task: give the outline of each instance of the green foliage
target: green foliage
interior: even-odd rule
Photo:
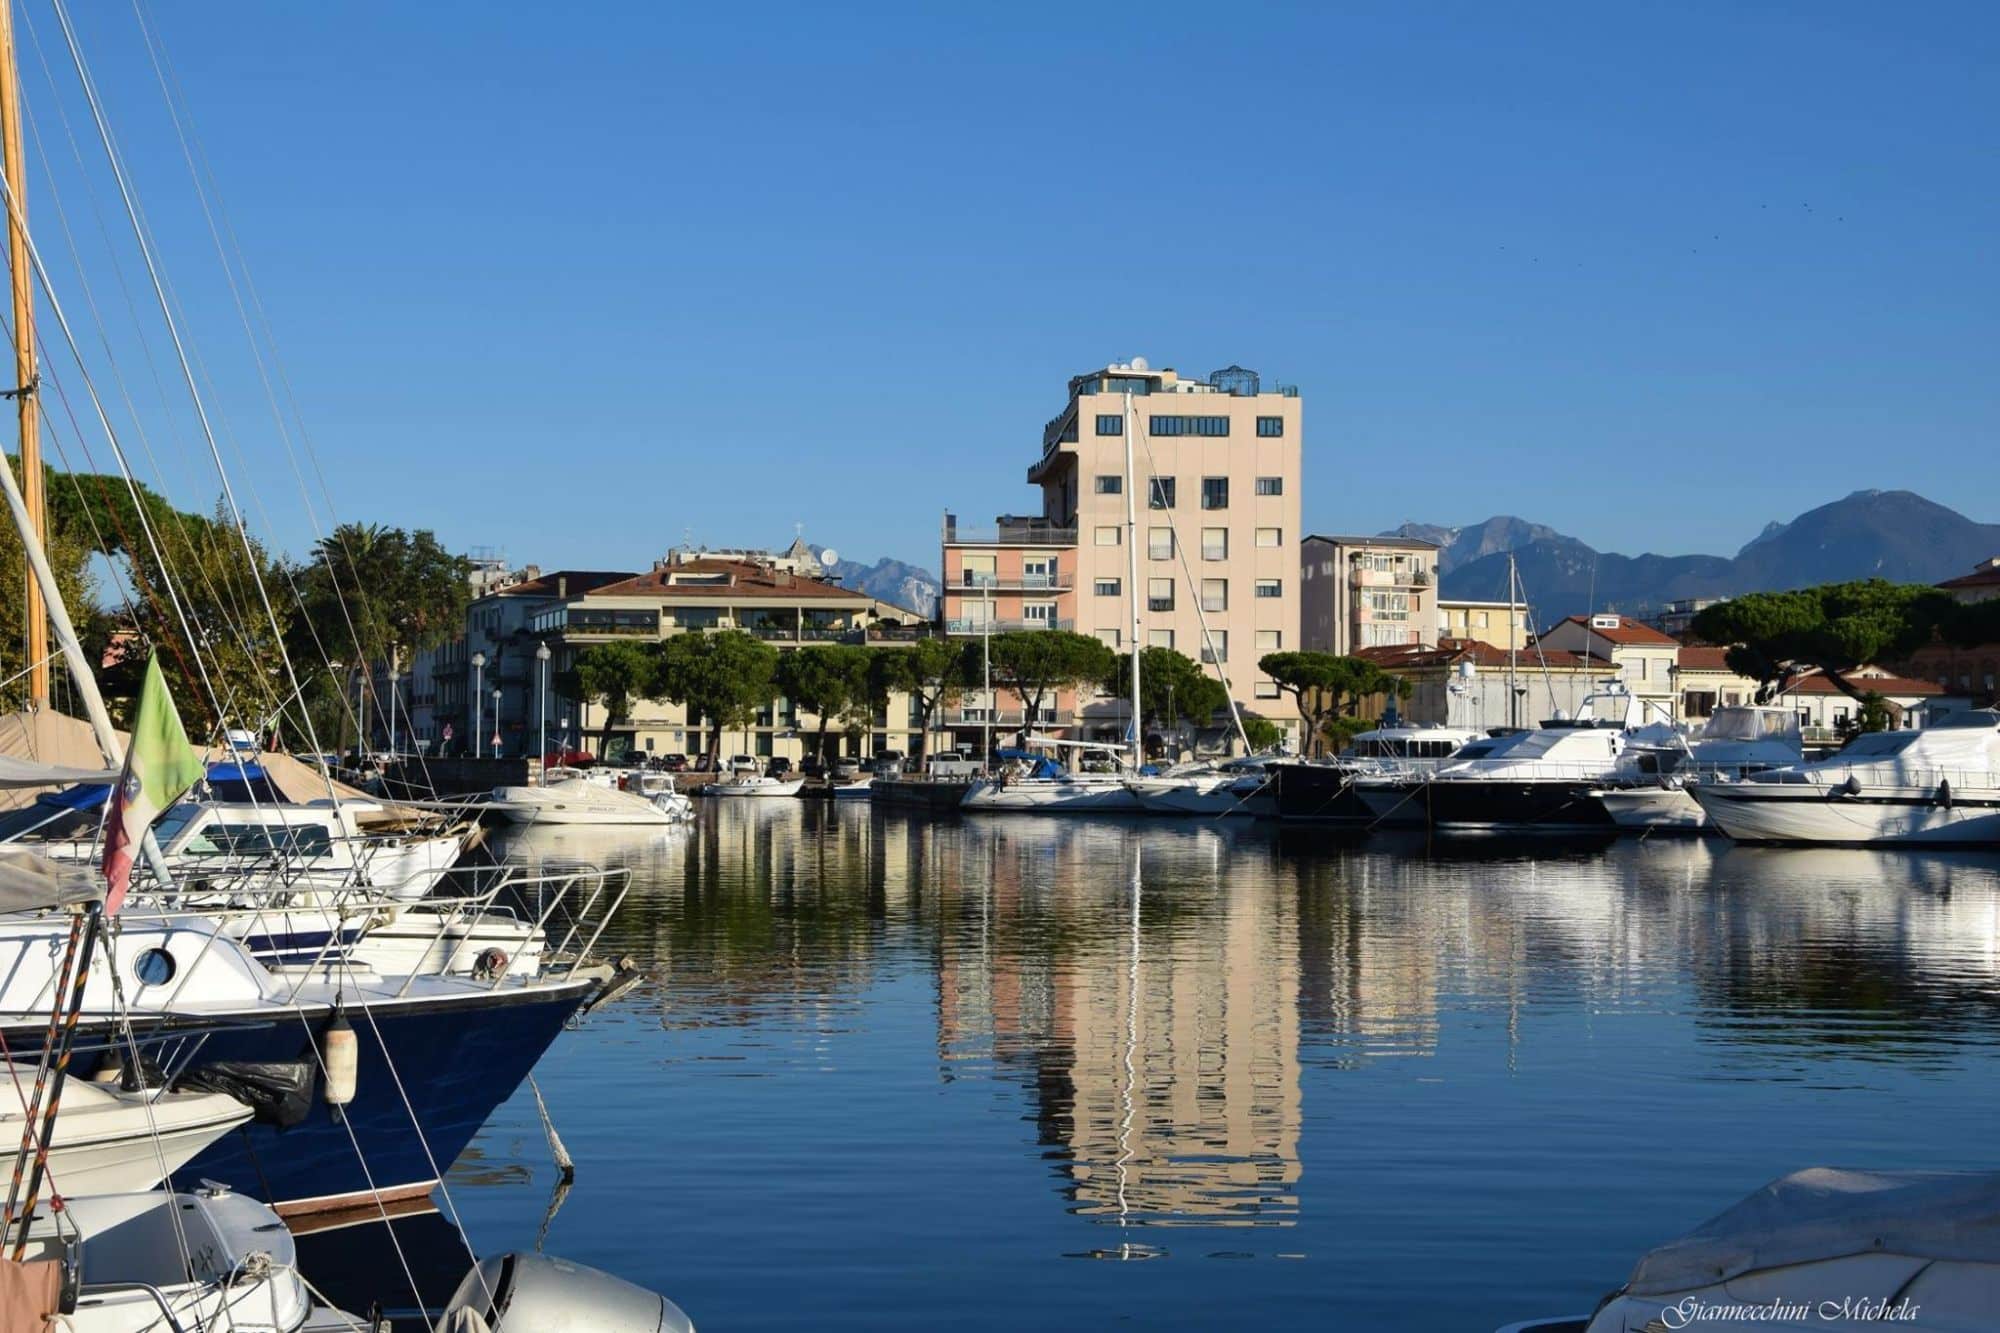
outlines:
[[[1241,719],[1246,737],[1253,751],[1261,752],[1276,749],[1282,738],[1282,730],[1278,725],[1265,718],[1246,716]]]
[[[629,641],[616,641],[584,647],[576,652],[572,669],[561,674],[558,687],[562,693],[584,702],[600,704],[606,709],[606,720],[599,736],[599,758],[603,757],[610,733],[629,718],[634,700],[661,696],[661,655],[656,646]]]
[[[1051,693],[1114,679],[1119,657],[1099,639],[1064,630],[1014,630],[991,636],[990,647],[993,680],[996,686],[1018,694],[1031,717],[1038,713]]]
[[[1146,724],[1171,728],[1185,721],[1203,725],[1228,706],[1227,691],[1213,675],[1189,657],[1171,648],[1147,647],[1140,652],[1141,717]],[[1131,691],[1130,656],[1120,656],[1107,688],[1128,699]]]
[[[881,678],[888,688],[908,693],[916,701],[920,747],[927,748],[932,719],[937,708],[952,703],[980,679],[980,665],[975,656],[979,648],[960,641],[939,637],[918,639],[906,647],[878,648]]]
[[[1857,730],[1861,732],[1877,732],[1889,729],[1894,721],[1892,709],[1883,695],[1876,691],[1870,690],[1863,693],[1856,721]]]
[[[1406,681],[1363,659],[1316,652],[1281,652],[1266,655],[1259,660],[1259,669],[1287,693],[1291,694],[1308,726],[1309,741],[1339,740],[1335,720],[1355,718],[1362,699],[1378,694],[1393,693],[1406,698],[1411,688]]]
[[[849,645],[815,645],[780,654],[775,673],[776,688],[801,708],[818,718],[814,753],[824,758],[826,738],[830,727],[837,724],[845,730],[854,725],[867,726],[878,691],[875,656],[867,648]]]
[[[1932,640],[1940,628],[1966,622],[1947,593],[1925,585],[1904,585],[1873,579],[1777,593],[1750,593],[1705,609],[1693,619],[1692,633],[1706,642],[1731,645],[1725,659],[1732,670],[1761,682],[1760,700],[1768,700],[1801,674],[1817,668],[1850,697],[1861,700],[1863,695],[1844,674],[1867,663],[1905,657]]]
[[[13,711],[23,706],[27,696],[24,607],[25,589],[30,575],[20,536],[10,516],[0,515],[0,683],[0,711]],[[94,600],[95,585],[90,568],[91,547],[87,529],[82,529],[55,503],[54,490],[68,480],[48,471],[50,529],[44,544],[64,602],[81,637],[87,634],[95,611]],[[59,655],[51,663],[52,689],[62,694],[66,668]],[[49,643],[51,654],[58,651],[52,634]],[[13,458],[7,458],[4,465],[18,469]]]
[[[758,710],[773,700],[779,650],[740,630],[678,634],[661,642],[656,650],[658,667],[655,695],[686,706],[691,726],[699,717],[711,728],[707,753],[712,761],[719,756],[723,728],[749,726]]]

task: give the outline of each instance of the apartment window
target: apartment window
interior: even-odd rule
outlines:
[[[1219,528],[1203,528],[1202,533],[1202,558],[1207,561],[1222,561],[1228,559],[1228,529]]]
[[[1260,598],[1282,598],[1282,584],[1280,579],[1257,579],[1255,583],[1255,597]]]
[[[1149,500],[1149,507],[1153,509],[1174,509],[1176,500],[1176,479],[1171,477],[1155,477],[1150,479]]]
[[[1116,578],[1094,580],[1094,595],[1103,596],[1115,597],[1121,595],[1122,589],[1121,581]]]
[[[1255,493],[1259,496],[1282,496],[1284,492],[1283,485],[1283,478],[1279,476],[1265,476],[1256,478]]]
[[[1277,630],[1257,630],[1254,634],[1254,646],[1261,658],[1263,654],[1282,651],[1282,632]]]
[[[1147,647],[1173,649],[1175,645],[1174,632],[1170,630],[1153,629],[1148,631],[1147,642]]]
[[[1279,438],[1284,436],[1284,421],[1282,416],[1258,416],[1256,423],[1256,432],[1259,437],[1268,438]]]
[[[991,587],[997,583],[996,557],[992,555],[968,555],[963,556],[962,571],[962,587]]]
[[[1121,634],[1118,628],[1101,628],[1095,631],[1095,636],[1102,642],[1115,651],[1121,647]]]
[[[1207,664],[1226,663],[1228,659],[1228,635],[1226,631],[1213,631],[1208,637],[1209,641],[1204,643],[1201,653],[1201,660]]]
[[[1229,418],[1225,416],[1153,415],[1149,417],[1149,431],[1155,436],[1182,436],[1225,437],[1229,435]]]
[[[1048,628],[1056,623],[1056,605],[1052,602],[1026,602],[1023,607],[1023,619],[1026,626],[1032,628]]]
[[[1116,526],[1100,526],[1095,529],[1095,545],[1102,547],[1116,547],[1122,544],[1122,530]]]
[[[1205,611],[1224,611],[1228,609],[1228,588],[1227,579],[1205,579],[1201,581],[1201,608]]]
[[[1229,507],[1229,482],[1227,477],[1204,477],[1202,482],[1201,507],[1205,510],[1221,510]]]
[[[1124,427],[1122,414],[1097,414],[1096,419],[1096,434],[1101,437],[1122,435]]]
[[[1262,548],[1276,548],[1282,546],[1282,529],[1275,527],[1260,527],[1255,530],[1255,546]]]
[[[1148,610],[1156,612],[1175,610],[1175,581],[1171,578],[1154,578],[1148,580]]]
[[[1166,527],[1149,528],[1148,539],[1148,548],[1149,558],[1157,560],[1165,560],[1174,558],[1173,529]]]
[[[1111,495],[1122,494],[1122,476],[1117,474],[1098,474],[1095,478],[1095,493],[1102,495]]]
[[[1484,629],[1489,627],[1489,613],[1483,611],[1472,614],[1472,621],[1475,627]]]
[[[1276,682],[1268,679],[1260,679],[1255,682],[1255,697],[1259,699],[1278,699],[1282,694]]]

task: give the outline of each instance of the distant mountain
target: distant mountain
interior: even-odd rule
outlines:
[[[1593,610],[1644,615],[1675,599],[1728,596],[1755,590],[1779,590],[1833,581],[1877,577],[1906,582],[1936,582],[1967,571],[1977,562],[2000,552],[2000,524],[1982,524],[1908,491],[1859,491],[1786,522],[1772,522],[1733,557],[1604,554],[1550,528],[1506,515],[1464,529],[1405,523],[1389,534],[1441,542],[1442,593],[1455,598],[1501,600],[1507,595],[1509,542],[1526,592],[1540,623]]]
[[[869,565],[847,559],[838,559],[829,572],[836,582],[884,601],[918,612],[927,618],[934,614],[940,592],[940,579],[927,570],[889,558],[882,558]],[[820,555],[824,548],[811,547],[815,556]]]

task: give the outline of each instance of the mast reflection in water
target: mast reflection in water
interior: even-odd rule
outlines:
[[[1129,1316],[1158,1328],[1250,1323],[1420,1330],[1489,1327],[1524,1312],[1587,1307],[1644,1251],[1783,1172],[1809,1165],[1984,1167],[2000,980],[2000,858],[1745,848],[1704,840],[1563,845],[1331,839],[1237,821],[916,818],[782,800],[735,803],[661,836],[550,829],[516,839],[518,856],[628,863],[638,882],[604,947],[638,957],[652,980],[555,1046],[538,1076],[580,1175],[549,1231],[550,1248],[668,1292],[708,1328],[1077,1327]],[[452,1191],[478,1246],[528,1244],[542,1225],[552,1171],[532,1099],[523,1093],[496,1115]],[[1073,1263],[1077,1255],[1155,1259],[1141,1266]]]

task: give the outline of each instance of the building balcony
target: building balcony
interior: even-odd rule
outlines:
[[[953,517],[947,516],[942,535],[943,544],[947,546],[994,546],[1063,548],[1077,545],[1077,528],[1051,525],[1039,520],[1023,520],[1017,523],[1005,522],[996,527],[977,529],[959,527]]]
[[[962,727],[992,725],[997,728],[1017,729],[1028,724],[1025,709],[1020,708],[991,710],[974,707],[945,710],[942,725],[949,727]],[[1072,723],[1075,715],[1072,710],[1044,708],[1033,722],[1033,726],[1066,726]]]
[[[1012,590],[1055,591],[1069,591],[1072,585],[1071,580],[1060,573],[1041,574],[1029,573],[1018,575],[990,575],[964,571],[958,584],[953,587],[954,591]]]
[[[946,633],[955,636],[976,636],[988,633],[999,633],[1023,630],[1039,630],[1050,629],[1073,630],[1075,621],[1071,620],[1017,620],[1013,619],[984,621],[963,617],[946,619],[945,623]]]

